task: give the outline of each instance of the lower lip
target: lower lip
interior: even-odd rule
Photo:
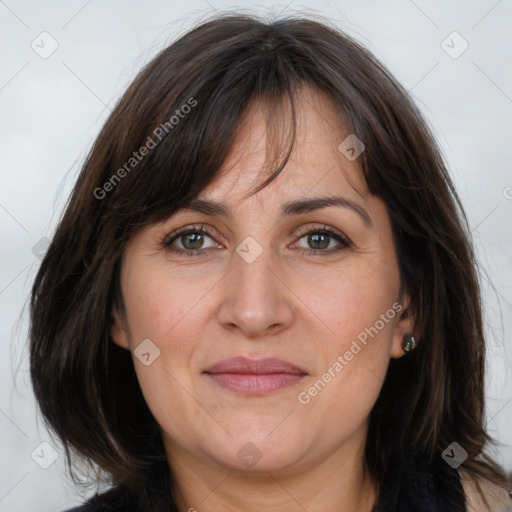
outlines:
[[[280,373],[264,374],[247,374],[225,373],[217,373],[213,374],[207,373],[206,375],[210,378],[217,384],[225,388],[244,395],[259,395],[266,394],[294,385],[303,379],[307,375],[301,374]]]

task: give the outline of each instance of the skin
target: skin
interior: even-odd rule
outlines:
[[[401,345],[404,334],[413,332],[413,319],[409,312],[409,297],[400,295],[399,271],[386,204],[368,192],[357,158],[351,163],[337,148],[349,133],[339,126],[334,110],[325,97],[306,89],[301,96],[296,144],[292,156],[278,178],[256,195],[245,196],[264,177],[261,171],[265,157],[266,125],[263,111],[256,106],[246,118],[231,153],[218,177],[199,197],[224,203],[235,212],[231,219],[182,209],[167,220],[143,229],[134,236],[123,254],[121,281],[126,317],[113,310],[112,338],[119,346],[132,351],[147,338],[160,350],[160,354],[148,367],[134,356],[134,363],[142,392],[163,433],[179,511],[319,511],[360,512],[370,511],[375,502],[376,488],[363,470],[363,453],[370,411],[378,396],[390,359],[405,355]],[[227,357],[278,357],[304,368],[309,374],[299,383],[263,396],[243,396],[218,386],[202,373],[205,368]],[[399,300],[403,309],[374,336],[306,405],[299,402],[298,394],[307,390],[348,350],[361,332],[373,325]],[[278,210],[285,201],[340,194],[365,210],[372,222],[371,227],[351,208],[333,206],[298,215],[282,216]],[[172,242],[176,250],[202,249],[206,253],[195,256],[173,254],[161,241],[177,229],[190,226],[210,228],[202,245],[185,236]],[[317,241],[301,233],[311,230],[315,233],[327,224],[352,241],[348,248],[333,238]],[[235,249],[250,235],[264,250],[251,264],[238,255]],[[236,454],[248,443],[250,453],[260,458],[249,468]]]

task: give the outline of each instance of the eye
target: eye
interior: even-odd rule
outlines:
[[[325,255],[340,251],[351,246],[351,242],[339,232],[328,226],[325,225],[321,228],[312,228],[300,234],[300,239],[299,241],[305,238],[307,243],[310,248],[308,249],[304,248],[304,251],[309,255]],[[329,248],[333,240],[339,243],[333,247]]]
[[[213,235],[209,234],[204,225],[199,227],[193,226],[186,227],[172,233],[163,240],[162,245],[170,251],[180,256],[185,254],[191,256],[206,254],[209,248],[218,247],[218,244],[214,243],[208,247],[204,246],[205,240],[210,239],[214,241]],[[350,241],[339,232],[328,226],[325,225],[321,228],[311,228],[298,234],[300,240],[293,245],[297,245],[302,239],[306,239],[309,248],[302,247],[302,251],[310,255],[328,255],[342,250],[351,246]],[[333,241],[338,243],[331,247]]]
[[[190,256],[198,255],[207,252],[199,249],[204,249],[203,245],[206,238],[214,239],[205,229],[203,225],[199,229],[193,226],[184,228],[173,233],[166,238],[162,245],[171,251],[179,255],[186,254]],[[176,242],[182,245],[175,248],[174,244]]]

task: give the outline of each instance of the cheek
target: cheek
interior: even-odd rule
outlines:
[[[398,267],[387,261],[386,265],[348,265],[332,279],[317,281],[321,284],[309,296],[308,303],[314,311],[318,311],[327,333],[316,345],[315,352],[321,356],[322,365],[318,366],[316,378],[312,388],[305,389],[307,396],[303,395],[304,399],[316,402],[317,411],[332,407],[335,414],[362,420],[372,407],[381,389],[390,359],[393,329],[401,307],[396,301],[399,291]]]
[[[184,282],[167,270],[140,266],[141,270],[133,273],[127,270],[125,303],[130,329],[130,345],[132,350],[135,370],[144,398],[157,421],[164,429],[178,438],[191,429],[187,419],[201,416],[204,412],[196,401],[192,399],[190,394],[193,389],[193,376],[190,371],[190,363],[204,332],[204,323],[201,299],[212,285],[206,279],[195,285]],[[137,358],[135,351],[138,345],[145,339],[151,340],[160,352],[150,365],[146,365]]]
[[[190,370],[190,365],[203,337],[208,316],[204,309],[208,302],[208,292],[215,284],[215,277],[203,275],[196,283],[182,272],[181,276],[167,268],[160,265],[139,264],[125,267],[123,286],[124,301],[129,322],[129,342],[133,355],[135,368],[141,388],[150,408],[155,412],[164,405],[163,398],[166,393],[173,397],[173,402],[187,401],[193,406],[193,401],[184,396],[181,401],[182,389],[192,389],[192,376]],[[155,348],[148,350],[158,355],[146,366],[137,356],[137,348],[143,341],[150,339]]]
[[[397,314],[394,308],[399,292],[399,275],[397,263],[391,259],[371,261],[371,257],[360,263],[354,258],[338,270],[324,275],[316,274],[296,285],[297,295],[304,297],[308,306],[324,324],[328,339],[332,341],[327,345],[341,353],[349,349],[352,341],[358,339],[362,342],[369,339],[378,339],[385,343],[391,339],[392,325]]]
[[[132,349],[143,339],[149,338],[164,352],[179,352],[185,347],[190,345],[191,340],[196,339],[200,329],[197,314],[200,310],[200,300],[208,291],[211,285],[205,280],[200,283],[187,282],[179,278],[167,269],[158,267],[146,268],[141,271],[133,272],[127,271],[125,302],[130,328]]]

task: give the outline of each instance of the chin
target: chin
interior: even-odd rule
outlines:
[[[236,429],[232,424],[225,429],[230,433],[232,437],[225,436],[222,440],[215,440],[206,448],[219,463],[233,470],[255,473],[262,472],[274,472],[285,471],[297,465],[308,451],[309,442],[301,436],[289,429],[277,427],[268,428],[267,422],[264,426],[253,423],[252,424],[238,425]],[[212,447],[216,448],[212,454]]]

